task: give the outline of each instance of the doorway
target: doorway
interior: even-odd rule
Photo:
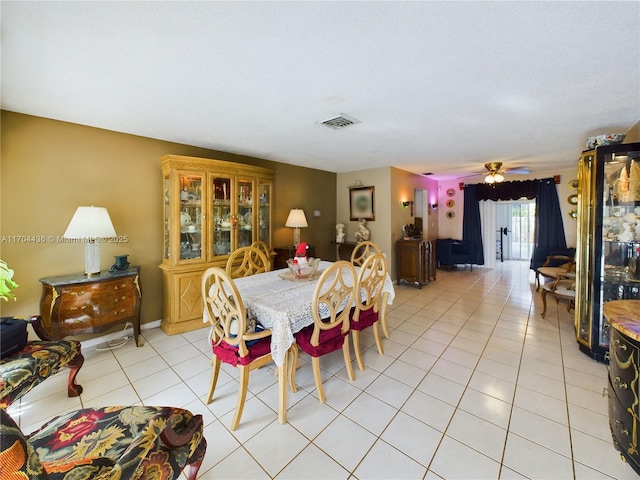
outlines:
[[[501,201],[497,203],[496,219],[497,227],[496,256],[499,260],[501,258],[500,245],[502,239],[502,258],[505,260],[530,260],[534,246],[535,222],[535,209],[536,205],[535,200],[519,200],[510,202]]]

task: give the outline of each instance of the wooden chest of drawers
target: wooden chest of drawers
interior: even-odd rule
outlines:
[[[44,278],[39,280],[44,285],[40,305],[40,319],[34,323],[34,329],[41,338],[51,340],[82,333],[99,333],[110,329],[116,325],[131,322],[133,326],[136,345],[139,345],[141,292],[139,277],[140,267],[132,266],[127,270],[113,273],[105,272],[90,277],[80,274]]]
[[[399,285],[401,281],[417,284],[419,288],[431,281],[436,281],[435,248],[435,241],[409,240],[398,240],[396,243],[396,280]]]
[[[608,392],[609,422],[614,445],[625,458],[636,473],[640,474],[640,453],[638,449],[640,430],[640,300],[617,300],[604,304],[603,311],[610,325]]]

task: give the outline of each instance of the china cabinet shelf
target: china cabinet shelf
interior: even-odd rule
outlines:
[[[162,264],[164,291],[164,312],[161,327],[168,334],[181,333],[203,327],[202,317],[203,305],[200,290],[201,277],[205,270],[212,266],[224,267],[229,256],[235,249],[251,245],[254,241],[261,240],[271,247],[272,227],[272,199],[274,171],[260,167],[224,161],[172,155],[167,155],[162,158],[164,200],[163,209],[164,231],[164,251]]]
[[[603,315],[603,307],[608,301],[619,300],[640,299],[640,143],[633,143],[598,147],[594,150],[584,151],[578,164],[578,241],[576,259],[576,307],[575,316],[577,340],[582,351],[597,360],[607,362],[609,358],[610,325]]]

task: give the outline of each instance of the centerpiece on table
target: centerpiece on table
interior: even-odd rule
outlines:
[[[295,257],[287,260],[288,267],[295,277],[303,279],[305,278],[309,278],[314,275],[317,271],[320,260],[319,258],[307,257],[307,245],[305,242],[301,242],[297,247]]]

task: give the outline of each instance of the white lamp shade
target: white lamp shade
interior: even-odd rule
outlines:
[[[491,174],[490,174],[485,177],[485,182],[491,184],[495,182],[495,179],[493,175]]]
[[[284,226],[288,227],[297,228],[308,227],[308,224],[303,209],[291,209],[291,210]]]
[[[82,206],[77,208],[63,236],[69,239],[83,239],[87,241],[98,238],[106,238],[115,237],[116,233],[106,208],[90,206],[90,207]]]

